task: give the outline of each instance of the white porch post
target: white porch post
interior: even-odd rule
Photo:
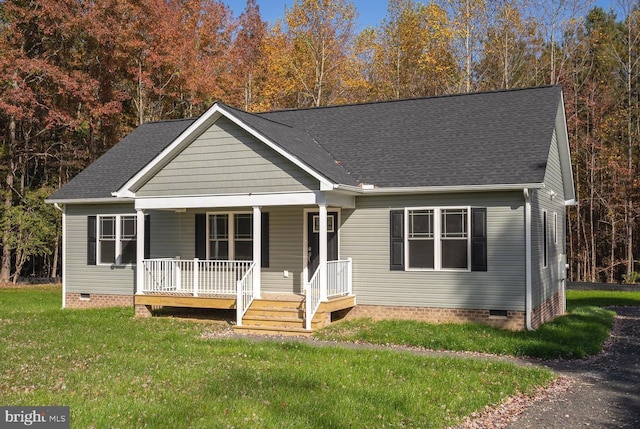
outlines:
[[[137,235],[136,236],[136,294],[143,294],[144,286],[144,269],[143,265],[145,236],[145,216],[144,211],[140,209],[136,209],[136,219],[137,223],[136,228]]]
[[[253,281],[254,297],[259,299],[261,295],[261,250],[262,246],[261,239],[261,206],[253,206],[253,260],[255,263],[253,271]]]
[[[319,212],[320,222],[319,235],[320,281],[320,302],[327,301],[327,250],[328,246],[327,241],[327,209],[326,205],[319,205]]]

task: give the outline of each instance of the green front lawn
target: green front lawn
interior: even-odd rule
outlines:
[[[373,350],[315,346],[295,341],[254,341],[234,339],[203,339],[201,334],[224,328],[214,322],[198,323],[167,318],[134,319],[132,309],[80,310],[60,310],[60,289],[49,287],[0,289],[0,403],[7,405],[66,405],[71,407],[72,427],[229,428],[281,428],[448,427],[473,412],[519,392],[529,392],[553,379],[550,371],[485,360],[428,357],[392,350]]]
[[[477,324],[446,324],[438,325],[421,322],[389,320],[375,322],[367,319],[350,320],[334,324],[317,333],[318,338],[341,341],[361,341],[377,344],[395,344],[440,350],[471,351],[505,355],[537,357],[545,359],[558,358],[581,358],[600,352],[604,341],[608,336],[612,326],[614,316],[614,312],[601,308],[612,305],[625,305],[640,306],[640,292],[578,291],[567,291],[567,308],[569,314],[544,325],[534,332],[512,332]]]

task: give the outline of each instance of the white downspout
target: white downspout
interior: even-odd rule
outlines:
[[[526,290],[525,301],[526,329],[530,331],[533,330],[531,318],[532,318],[532,258],[531,215],[531,199],[529,189],[526,188],[523,190],[525,202],[525,281],[525,286]]]
[[[62,256],[61,260],[62,278],[62,309],[66,308],[66,269],[65,265],[66,259],[66,206],[60,207],[59,203],[54,203],[54,207],[62,213]]]

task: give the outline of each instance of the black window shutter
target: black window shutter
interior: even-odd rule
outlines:
[[[487,271],[487,208],[471,208],[471,225],[471,271]]]
[[[199,259],[206,259],[206,250],[207,242],[206,229],[207,215],[203,213],[201,214],[195,214],[195,257]]]
[[[146,216],[145,214],[144,235],[144,253],[143,258],[145,259],[149,259],[150,257],[150,216],[148,213]]]
[[[404,270],[404,210],[390,210],[390,270]]]
[[[261,267],[265,268],[269,268],[269,213],[263,212],[261,215]]]
[[[96,265],[97,251],[97,216],[88,216],[87,219],[87,265]]]

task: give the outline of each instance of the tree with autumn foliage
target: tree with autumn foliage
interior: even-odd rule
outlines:
[[[357,11],[351,0],[296,0],[280,21],[265,23],[255,0],[247,0],[244,11],[236,18],[223,0],[96,0],[88,3],[69,0],[4,0],[0,7],[0,125],[1,189],[0,226],[1,242],[0,283],[30,273],[47,276],[59,274],[60,213],[41,202],[49,192],[65,183],[142,122],[197,116],[218,100],[249,111],[318,106],[551,84],[563,85],[578,201],[568,214],[568,247],[571,280],[640,282],[637,266],[640,253],[640,143],[640,13],[635,0],[617,0],[615,12],[592,7],[586,0],[432,0],[389,0],[386,18],[357,32]]]
[[[434,2],[427,5],[410,0],[389,0],[388,16],[376,30],[370,74],[372,81],[372,96],[376,99],[396,99],[447,93],[458,78],[459,72],[456,59],[452,56],[454,35],[449,24],[449,19],[445,11]]]
[[[296,0],[285,16],[288,35],[290,41],[289,62],[290,71],[297,85],[297,103],[298,107],[335,104],[343,101],[348,88],[344,81],[343,77],[347,72],[350,60],[350,50],[353,41],[356,13],[355,8],[349,0]]]

